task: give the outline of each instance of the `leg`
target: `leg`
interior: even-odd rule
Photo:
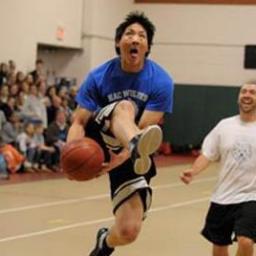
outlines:
[[[140,130],[135,123],[135,118],[136,112],[135,107],[130,101],[124,100],[118,103],[115,108],[112,114],[110,125],[110,129],[111,131],[114,135],[121,143],[124,147],[129,148],[129,143],[133,137],[134,137],[141,132]]]
[[[97,235],[97,242],[95,247],[93,251],[88,256],[102,256],[102,255],[106,256],[111,255],[114,250],[116,246],[126,245],[131,243],[135,241],[141,229],[142,222],[143,216],[143,207],[141,199],[138,193],[136,193],[129,199],[120,206],[116,212],[115,218],[115,222],[109,231],[105,228],[100,229]]]
[[[239,236],[238,238],[237,236],[238,244],[238,248],[236,256],[253,256],[253,252],[254,242],[253,240],[244,236]]]
[[[214,244],[213,247],[213,251],[212,255],[215,256],[226,256],[230,255],[228,253],[228,246],[221,246]]]
[[[153,154],[159,147],[162,141],[162,132],[160,127],[156,125],[152,125],[142,130],[139,129],[135,123],[136,110],[134,105],[131,101],[123,100],[116,105],[111,117],[110,126],[110,130],[120,143],[131,152],[131,156],[133,160],[134,164],[134,171],[138,174],[145,174],[149,169],[151,165],[151,161],[149,155]]]
[[[115,224],[111,228],[107,237],[106,238],[107,243],[110,247],[114,247],[131,243],[135,241],[141,229],[143,216],[143,207],[141,199],[138,193],[133,196],[122,205],[118,209],[116,213],[115,220]]]
[[[94,120],[99,126],[102,133],[103,139],[106,144],[110,148],[124,147],[129,150],[134,166],[133,165],[134,172],[140,175],[147,173],[151,166],[151,160],[149,156],[155,152],[159,147],[162,141],[162,132],[161,128],[157,125],[150,125],[144,129],[140,129],[135,122],[136,111],[136,107],[131,101],[125,100],[121,100],[123,101],[115,102],[106,106],[99,111],[96,115]]]

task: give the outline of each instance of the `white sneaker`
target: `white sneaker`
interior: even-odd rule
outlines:
[[[134,172],[139,175],[142,175],[148,172],[151,166],[151,162],[150,155],[154,153],[160,146],[161,145],[163,136],[161,128],[157,125],[151,125],[144,129],[143,132],[134,138],[133,138],[131,142],[131,146],[132,150],[131,151],[132,159],[134,162]]]

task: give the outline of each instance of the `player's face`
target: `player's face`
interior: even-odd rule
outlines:
[[[147,34],[145,30],[140,24],[136,23],[134,23],[127,27],[122,36],[120,40],[116,45],[116,46],[120,48],[120,52],[122,67],[124,71],[129,72],[136,72],[140,71],[143,67],[145,58],[145,55],[148,51],[148,41]]]
[[[256,84],[244,84],[240,90],[239,96],[238,98],[238,102],[240,110],[243,113],[255,113],[256,109]]]

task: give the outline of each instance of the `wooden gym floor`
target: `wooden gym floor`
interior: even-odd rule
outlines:
[[[95,236],[98,229],[103,226],[109,226],[113,221],[111,210],[111,204],[108,194],[108,181],[106,176],[87,182],[72,182],[59,175],[44,176],[33,173],[34,177],[20,179],[12,177],[10,181],[0,183],[0,256],[87,256],[95,243]],[[161,157],[156,160],[159,168],[157,177],[152,182],[154,194],[152,207],[139,238],[136,242],[131,245],[118,248],[113,255],[124,256],[168,256],[172,255],[179,256],[195,255],[200,256],[211,255],[211,245],[201,237],[200,232],[208,206],[210,194],[216,181],[217,169],[215,165],[196,179],[191,185],[186,186],[178,180],[180,171],[189,166],[193,158]],[[234,255],[235,245],[231,249],[231,255]]]

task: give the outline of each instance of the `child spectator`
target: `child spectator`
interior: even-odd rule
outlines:
[[[18,148],[22,154],[26,157],[26,160],[24,164],[25,169],[29,171],[34,171],[31,169],[38,169],[39,165],[37,154],[37,151],[36,142],[34,138],[35,128],[33,123],[29,122],[24,125],[24,131],[20,134],[18,135],[17,140],[17,144]]]
[[[37,162],[39,162],[39,169],[41,169],[43,171],[51,172],[51,170],[50,170],[52,167],[56,149],[52,146],[48,146],[45,144],[44,133],[43,135],[44,129],[42,124],[38,124],[36,125],[35,126],[34,139],[37,149]]]

